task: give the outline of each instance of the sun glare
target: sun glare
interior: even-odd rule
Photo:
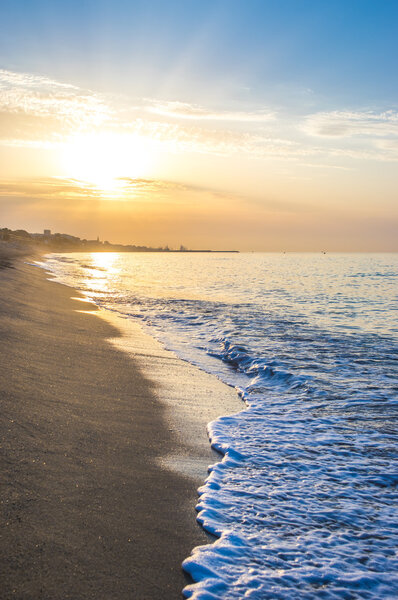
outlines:
[[[92,184],[105,191],[112,191],[120,185],[120,178],[131,178],[144,177],[147,173],[150,166],[150,152],[148,146],[148,140],[138,136],[124,135],[109,133],[97,133],[93,134],[75,135],[65,145],[62,158],[62,163],[65,170],[65,175],[71,178],[81,180]]]

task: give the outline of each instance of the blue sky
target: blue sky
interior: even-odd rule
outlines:
[[[224,84],[232,102],[289,102],[285,95],[294,94],[294,102],[306,102],[305,91],[311,89],[316,101],[328,105],[389,106],[396,101],[398,89],[397,66],[398,2],[386,0],[309,1],[305,0],[252,0],[139,2],[129,1],[22,1],[2,2],[0,58],[3,67],[25,71],[44,72],[48,75],[115,91],[152,95],[155,91],[192,100],[191,95],[212,96],[212,87],[216,89],[215,97],[220,98],[220,89]]]

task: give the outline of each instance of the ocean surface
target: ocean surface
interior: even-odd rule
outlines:
[[[319,599],[398,599],[398,447],[397,430],[398,396],[398,328],[397,295],[398,254],[381,254],[110,254],[50,254],[42,264],[57,280],[77,288],[101,306],[143,322],[167,348],[240,390],[243,412],[215,421],[208,426],[212,444],[226,456],[213,467],[199,494],[198,519],[204,528],[220,538],[213,544],[197,548],[183,565],[196,582],[183,590],[187,598],[202,599],[310,600]]]

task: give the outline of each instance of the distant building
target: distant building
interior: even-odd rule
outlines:
[[[51,230],[47,229],[44,229],[44,236],[46,237],[50,237],[51,235]]]

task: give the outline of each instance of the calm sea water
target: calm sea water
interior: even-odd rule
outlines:
[[[236,416],[221,418],[209,426],[212,443],[225,454],[224,461],[214,466],[200,493],[198,520],[209,531],[220,537],[214,544],[196,549],[183,565],[197,583],[184,589],[185,596],[197,599],[241,598],[278,600],[331,599],[394,599],[398,597],[397,518],[398,483],[397,438],[398,384],[398,316],[396,304],[398,255],[286,254],[59,254],[49,256],[44,264],[62,281],[83,291],[101,305],[147,323],[155,335],[179,355],[241,390],[243,411]]]

